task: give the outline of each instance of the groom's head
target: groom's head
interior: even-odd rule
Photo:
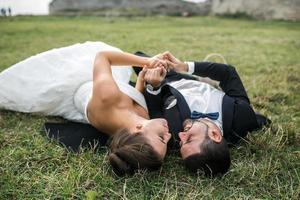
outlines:
[[[179,133],[181,147],[180,151],[185,165],[187,169],[193,172],[197,172],[198,170],[202,170],[206,175],[210,176],[214,176],[218,174],[223,174],[227,172],[229,168],[230,164],[230,158],[229,149],[227,143],[223,137],[221,132],[218,126],[211,121],[204,119],[199,120],[195,120],[187,119],[183,124],[183,132]]]

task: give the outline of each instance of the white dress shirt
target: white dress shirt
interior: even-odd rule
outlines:
[[[182,80],[174,81],[167,84],[178,90],[182,95],[186,101],[189,107],[191,112],[195,111],[203,113],[211,113],[218,112],[219,116],[217,120],[210,120],[214,123],[219,127],[223,134],[222,121],[222,101],[225,94],[223,91],[221,91],[206,83],[194,80],[180,79]],[[192,74],[194,71],[194,62],[188,62],[189,69],[188,73]],[[151,93],[155,95],[160,91],[151,91],[147,87],[147,91]]]

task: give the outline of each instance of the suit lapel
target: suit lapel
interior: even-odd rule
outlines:
[[[174,88],[170,86],[169,85],[170,91],[174,96],[175,96],[177,100],[177,104],[179,111],[182,123],[185,119],[186,119],[190,118],[191,112],[189,107],[186,101],[180,92]]]
[[[171,94],[175,96],[177,100],[177,106],[179,110],[180,114],[181,121],[182,123],[185,119],[190,118],[191,112],[189,107],[185,99],[181,93],[176,89],[171,86],[166,84],[164,87],[168,87],[167,88]],[[194,77],[189,75],[183,74],[178,73],[172,70],[167,74],[165,81],[166,79],[166,83],[170,82],[177,81],[183,78],[185,79],[192,80],[197,79]]]
[[[162,88],[164,107],[163,105],[165,119],[166,118],[168,120],[170,127],[170,128],[173,132],[171,133],[175,133],[178,134],[182,129],[182,124],[185,119],[189,118],[191,113],[189,107],[181,93],[179,91],[167,84],[165,84]],[[166,109],[169,105],[171,100],[170,99],[171,95],[172,96],[177,100],[177,104],[171,108],[167,109]]]
[[[178,107],[178,105],[172,106],[170,106],[171,102],[177,99],[172,95],[171,95],[164,100],[163,111],[163,117],[168,121],[169,131],[172,135],[173,136],[170,142],[168,142],[168,146],[172,148],[177,147],[174,145],[177,145],[179,140],[178,134],[182,129],[182,123],[180,113]]]

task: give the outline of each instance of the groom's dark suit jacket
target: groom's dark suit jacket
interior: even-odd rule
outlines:
[[[242,82],[234,67],[229,65],[206,62],[195,62],[195,70],[193,74],[203,77],[208,77],[214,80],[220,81],[220,86],[225,93],[222,104],[223,135],[227,142],[233,144],[237,143],[241,138],[245,137],[247,133],[255,129],[259,128],[256,115],[252,108],[248,97]],[[176,139],[178,136],[178,132],[182,131],[182,124],[184,120],[190,117],[191,112],[186,102],[181,94],[175,89],[167,85],[167,82],[179,80],[183,78],[188,79],[194,79],[193,77],[171,71],[167,75],[161,91],[158,95],[154,95],[146,91],[145,92],[145,96],[149,112],[151,118],[157,118],[161,117],[167,119],[169,125],[170,131]],[[177,104],[174,108],[170,110],[166,108],[173,97],[177,99]]]

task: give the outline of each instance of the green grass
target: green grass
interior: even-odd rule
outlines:
[[[300,50],[300,24],[280,21],[268,22],[243,19],[227,19],[207,17],[183,18],[160,17],[138,18],[59,17],[14,17],[0,20],[0,72],[13,64],[39,52],[84,41],[102,41],[130,52],[142,50],[150,54],[154,54],[168,50],[183,60],[202,60],[208,53],[217,52],[223,54],[229,63],[236,66],[252,101],[255,110],[267,115],[273,122],[272,126],[249,135],[248,140],[242,143],[236,148],[231,149],[232,163],[230,170],[225,176],[212,179],[205,178],[201,175],[193,175],[186,172],[176,151],[170,153],[160,171],[154,172],[141,172],[131,176],[119,178],[114,175],[107,162],[105,149],[96,154],[91,151],[84,151],[79,154],[68,153],[54,142],[49,141],[42,133],[43,122],[62,119],[45,117],[0,110],[0,199],[165,199],[300,199],[300,135]]]

